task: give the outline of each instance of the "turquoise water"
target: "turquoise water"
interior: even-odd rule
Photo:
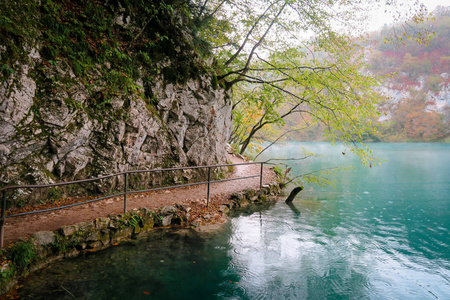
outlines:
[[[144,239],[78,258],[62,261],[30,277],[20,292],[21,297],[27,299],[276,299],[450,299],[450,144],[376,144],[372,146],[376,154],[386,160],[380,167],[365,168],[342,146],[332,146],[322,143],[292,143],[271,148],[266,157],[298,157],[301,147],[326,156],[307,160],[293,167],[293,175],[329,167],[354,165],[355,169],[341,172],[336,189],[306,186],[290,206],[281,201],[273,205],[240,212],[230,220],[223,232],[209,239],[164,232],[158,232]]]

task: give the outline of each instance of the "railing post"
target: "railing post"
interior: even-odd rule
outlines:
[[[211,171],[211,167],[208,167],[208,177],[207,192],[207,207],[209,207],[210,191],[210,187]]]
[[[263,175],[263,166],[264,162],[261,162],[261,166],[260,181],[260,190],[262,189]]]
[[[128,177],[128,173],[125,172],[124,175],[124,213],[126,213],[127,209],[127,185]]]
[[[2,194],[2,209],[1,213],[0,230],[0,249],[3,248],[4,244],[4,228],[5,220],[6,202],[6,190],[4,190]]]

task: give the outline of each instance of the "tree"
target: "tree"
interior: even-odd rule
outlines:
[[[427,104],[425,100],[425,95],[416,92],[410,99],[406,99],[397,105],[396,114],[393,119],[396,132],[404,133],[404,134],[408,139],[416,141],[430,141],[437,140],[446,136],[447,132],[445,126],[438,113],[434,111],[427,111]]]
[[[199,8],[197,18],[202,22],[209,22],[202,34],[212,44],[218,64],[221,68],[218,72],[218,78],[222,84],[232,89],[233,93],[235,126],[232,139],[239,144],[241,153],[245,151],[257,132],[270,123],[283,126],[285,117],[295,114],[300,118],[307,114],[313,117],[314,122],[321,122],[327,125],[327,138],[332,142],[341,140],[365,161],[369,156],[370,151],[362,142],[363,134],[376,130],[369,120],[378,114],[376,104],[380,96],[371,89],[379,84],[379,80],[365,73],[364,48],[358,42],[357,36],[362,32],[358,26],[368,13],[367,5],[391,5],[395,8],[396,1],[387,1],[369,0],[365,1],[333,0],[325,1],[313,0],[204,0],[197,2]],[[425,17],[426,13],[422,6],[417,6],[416,21]]]

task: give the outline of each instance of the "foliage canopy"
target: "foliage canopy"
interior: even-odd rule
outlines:
[[[367,0],[363,1],[333,0],[326,1],[314,0],[196,0],[198,8],[197,19],[208,25],[201,33],[211,44],[220,69],[218,77],[227,86],[233,89],[235,127],[231,141],[239,145],[242,154],[260,129],[269,124],[285,125],[285,117],[292,115],[308,120],[305,124],[325,123],[327,139],[332,142],[342,141],[366,163],[370,164],[373,159],[368,148],[362,141],[363,136],[375,132],[377,127],[370,121],[378,116],[377,103],[381,97],[372,89],[381,83],[379,79],[368,74],[364,56],[364,48],[360,39],[364,30],[364,21],[370,13],[369,7],[387,7],[399,13],[401,4],[396,1]],[[428,16],[425,8],[417,3],[409,12],[402,14],[408,17],[414,16],[413,23],[420,22]],[[411,30],[399,39],[416,39],[426,42],[429,36],[428,32]]]

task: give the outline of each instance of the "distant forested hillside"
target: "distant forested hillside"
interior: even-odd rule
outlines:
[[[390,75],[386,79],[383,89],[383,93],[391,97],[382,104],[381,109],[384,114],[380,119],[382,125],[379,136],[374,138],[378,140],[397,141],[439,141],[449,135],[450,113],[450,8],[438,7],[434,12],[434,18],[425,22],[421,25],[431,29],[435,34],[427,46],[408,39],[405,43],[396,43],[394,38],[393,42],[386,42],[388,36],[399,32],[415,30],[414,28],[406,28],[401,26],[393,28],[386,27],[371,36],[376,42],[369,57],[370,71],[377,75],[385,76]]]
[[[450,8],[438,7],[434,12],[434,18],[421,25],[433,30],[435,34],[428,44],[424,45],[408,39],[406,43],[386,42],[386,40],[389,36],[398,32],[402,33],[405,28],[401,26],[394,28],[389,28],[386,26],[380,31],[372,35],[372,39],[376,41],[376,45],[372,50],[370,57],[371,70],[376,74],[381,75],[388,73],[396,73],[391,79],[399,84],[395,88],[403,89],[406,86],[418,86],[422,84],[420,80],[421,76],[426,76],[428,80],[424,83],[426,88],[434,92],[440,91],[439,84],[449,82],[450,78],[443,78],[441,74],[450,72]],[[414,28],[406,28],[406,30],[414,30]]]

